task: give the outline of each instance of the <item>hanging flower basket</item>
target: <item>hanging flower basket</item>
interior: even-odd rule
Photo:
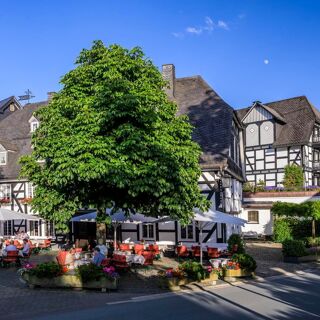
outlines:
[[[32,198],[30,197],[28,198],[19,199],[21,200],[19,201],[23,204],[30,204],[32,200]]]

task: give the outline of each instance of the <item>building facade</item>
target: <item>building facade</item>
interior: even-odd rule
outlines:
[[[320,171],[319,155],[320,141],[320,115],[318,111],[308,100],[305,96],[302,96],[264,104],[256,100],[251,107],[236,111],[245,131],[244,139],[246,180],[250,183],[265,185],[266,189],[283,188],[284,171],[287,164],[296,164],[302,168],[304,176],[304,187],[320,185],[319,175]],[[273,194],[273,199],[270,193],[264,195],[268,199],[269,205],[263,197],[249,196],[244,195],[241,217],[249,221],[243,229],[244,232],[255,232],[272,235],[272,217],[270,209],[274,201],[293,201],[290,196],[283,197],[279,200],[279,194]]]
[[[39,122],[34,116],[34,112],[42,106],[47,104],[47,102],[33,103],[26,104],[23,108],[20,104],[13,96],[0,101],[0,203],[1,207],[7,209],[28,214],[33,214],[29,204],[34,192],[34,186],[26,180],[20,178],[20,169],[19,158],[23,155],[31,153],[32,149],[31,142],[32,133],[38,128]],[[24,220],[12,220],[0,223],[0,236],[10,236],[20,231],[26,231],[34,239],[40,239],[48,236],[52,236],[54,232],[52,223],[43,220],[39,218],[39,220],[30,221]]]

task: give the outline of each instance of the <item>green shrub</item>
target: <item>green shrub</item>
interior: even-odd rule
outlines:
[[[302,188],[304,179],[303,176],[303,171],[301,167],[294,164],[290,165],[285,166],[284,178],[283,183],[284,187],[288,190],[298,190]]]
[[[78,275],[82,280],[83,282],[87,282],[102,279],[100,278],[105,276],[105,275],[103,271],[103,267],[95,265],[96,264],[91,263],[90,264],[80,265],[76,270],[76,271]]]
[[[199,281],[205,279],[206,274],[206,270],[205,269],[200,263],[193,261],[186,261],[181,264],[180,264],[178,268],[182,271],[187,274],[187,277],[196,281]]]
[[[292,239],[292,231],[290,225],[290,223],[286,220],[288,219],[276,219],[274,222],[274,226],[273,233],[274,241],[282,243],[283,241]]]
[[[47,263],[42,263],[33,268],[28,271],[30,275],[32,275],[36,276],[40,278],[53,278],[58,276],[61,275],[62,272],[61,267],[60,265],[54,262],[45,262]]]
[[[282,250],[284,256],[293,257],[299,257],[307,255],[306,249],[303,241],[301,240],[286,240],[282,243],[283,247]]]
[[[250,272],[252,272],[256,269],[257,265],[256,262],[253,257],[247,254],[243,253],[244,254],[234,254],[232,257],[232,261],[239,263],[240,268],[246,270]]]
[[[320,237],[313,238],[311,237],[306,237],[305,239],[304,237],[304,242],[306,246],[307,247],[309,248],[315,246],[320,246]]]
[[[243,192],[254,192],[255,190],[255,186],[254,184],[250,182],[247,182],[243,184]]]
[[[255,188],[255,192],[264,192],[265,190],[265,183],[264,181],[260,179],[257,184]]]
[[[229,252],[233,252],[233,249],[236,244],[238,248],[236,252],[239,253],[245,253],[245,249],[243,240],[239,234],[233,234],[229,237],[228,242],[228,250]]]

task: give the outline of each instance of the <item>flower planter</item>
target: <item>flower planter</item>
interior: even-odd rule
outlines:
[[[223,276],[225,281],[233,282],[238,280],[238,278],[248,277],[252,277],[253,273],[253,272],[245,270],[246,269],[236,269],[238,270],[232,269],[226,269],[228,270],[224,270]]]
[[[23,273],[22,278],[28,283],[29,287],[34,288],[38,286],[40,287],[53,288],[70,288],[81,289],[85,288],[92,289],[101,289],[104,293],[108,289],[113,289],[113,290],[117,289],[118,283],[117,279],[110,280],[104,277],[96,281],[82,282],[81,278],[76,275],[72,274],[64,274],[60,276],[52,278],[39,278],[35,276],[28,273]]]
[[[284,256],[283,259],[284,262],[289,263],[302,263],[307,262],[320,261],[320,256],[318,255],[306,255],[308,256],[296,257]]]
[[[180,279],[180,278],[173,277],[171,278],[163,278],[159,279],[158,283],[161,288],[169,289],[172,291],[176,291],[181,290],[181,286],[184,286],[193,283],[200,283],[188,278],[184,278]],[[213,273],[212,273],[205,279],[200,281],[201,284],[202,283],[205,285],[215,285],[217,280],[218,280],[218,275]]]

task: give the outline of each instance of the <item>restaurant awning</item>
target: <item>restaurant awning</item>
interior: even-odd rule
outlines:
[[[8,209],[0,208],[0,221],[17,220],[39,220],[40,218],[40,217],[23,213],[14,211]]]

